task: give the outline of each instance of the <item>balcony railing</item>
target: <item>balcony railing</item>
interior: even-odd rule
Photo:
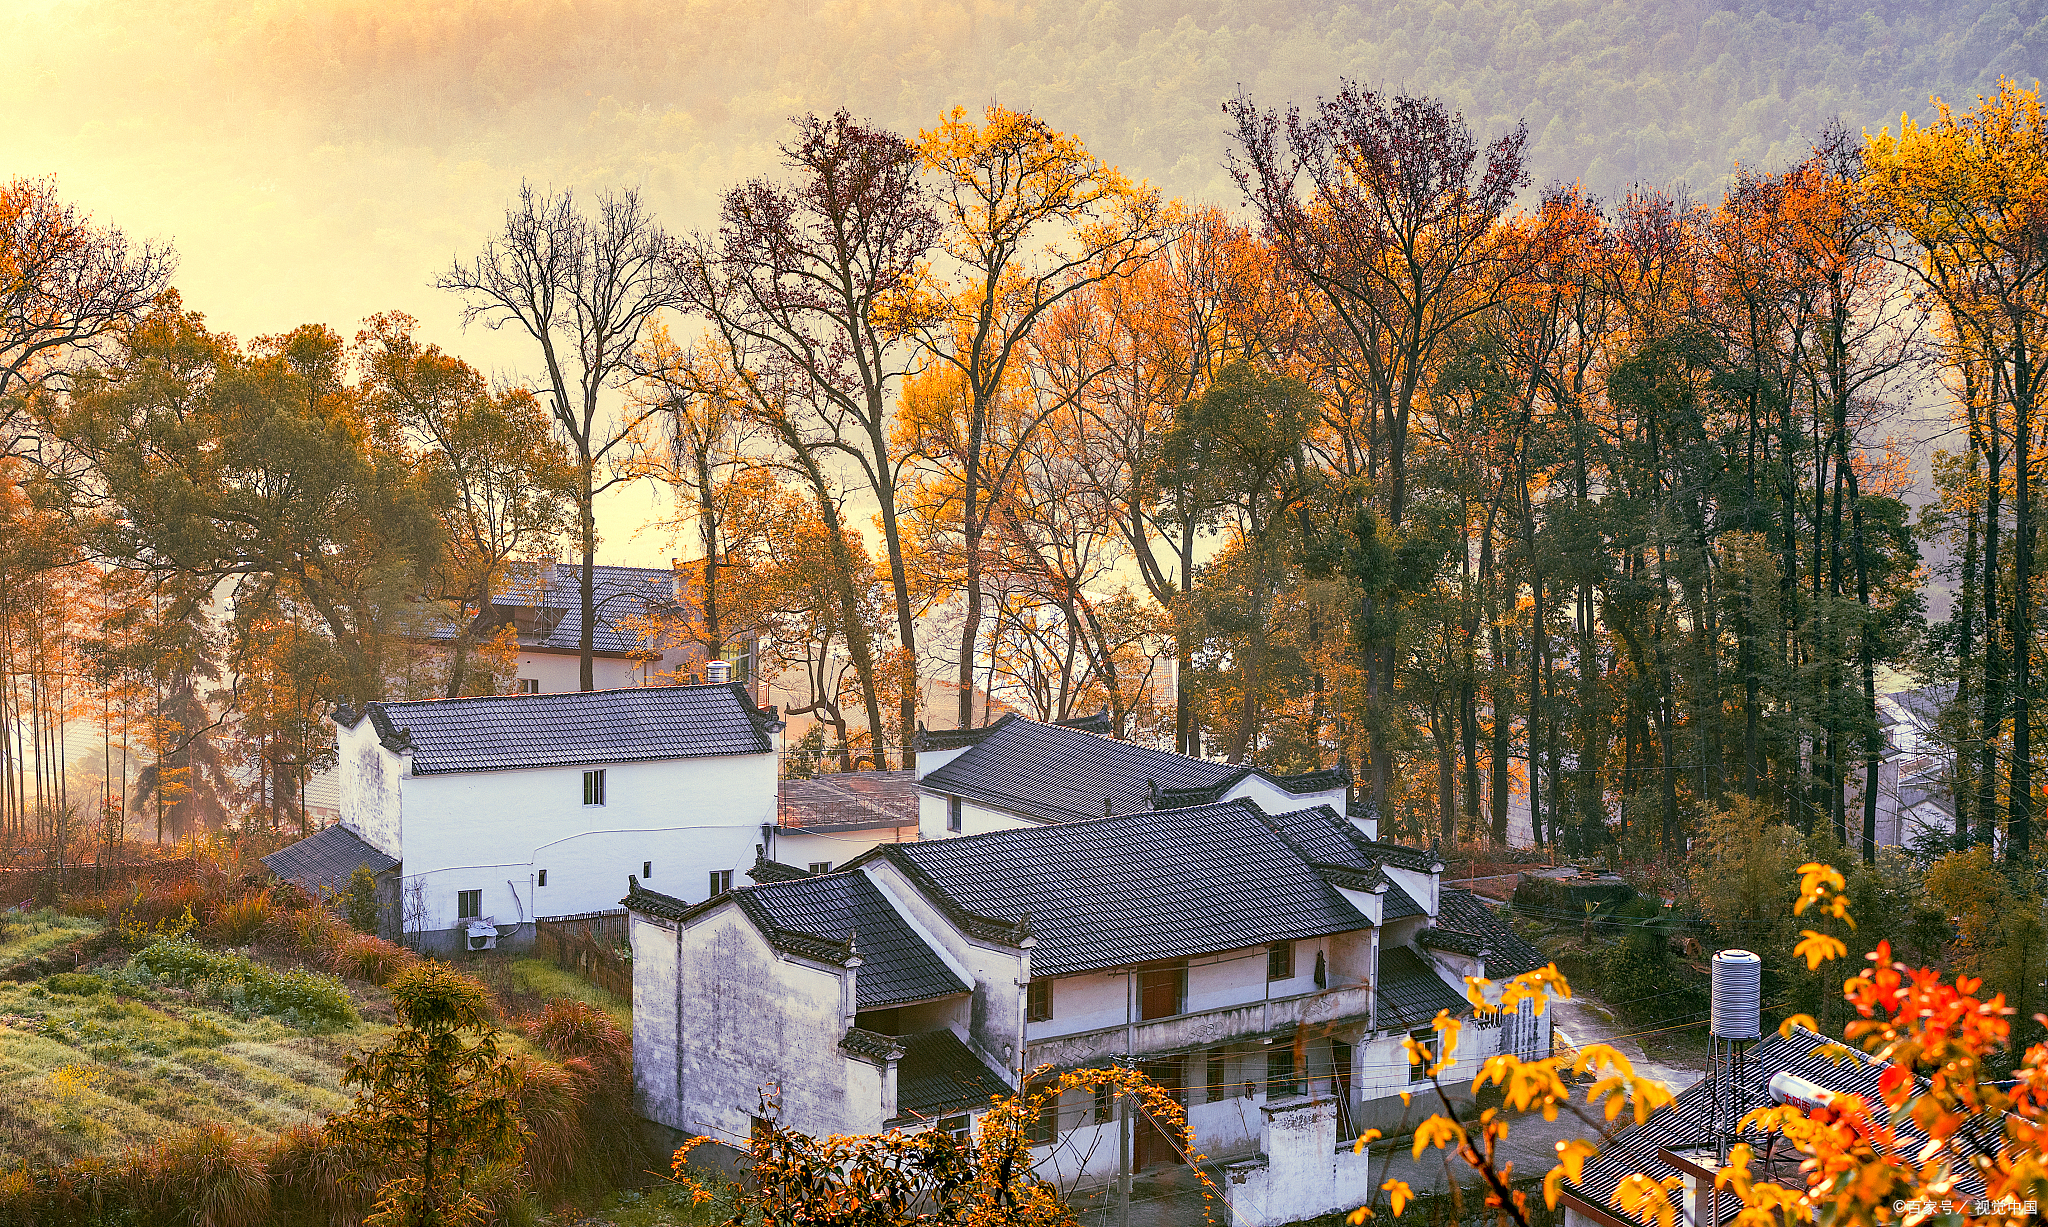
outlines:
[[[1249,1039],[1306,1025],[1313,1027],[1365,1021],[1369,1008],[1369,988],[1354,986],[1182,1014],[1135,1023],[1132,1047],[1133,1056],[1171,1055]],[[1125,1025],[1117,1025],[1027,1041],[1027,1067],[1047,1063],[1063,1068],[1081,1067],[1125,1052]]]

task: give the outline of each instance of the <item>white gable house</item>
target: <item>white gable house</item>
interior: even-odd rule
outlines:
[[[776,823],[780,722],[733,684],[376,703],[337,715],[341,825],[370,847],[399,863],[397,924],[431,948],[449,948],[491,938],[528,939],[533,919],[614,909],[630,874],[680,899],[703,900],[730,888]]]
[[[1012,715],[980,728],[944,731],[920,730],[917,763],[921,838],[933,839],[1041,824],[1086,820],[1135,811],[1182,807],[1248,798],[1270,814],[1324,804],[1342,815],[1347,809],[1351,776],[1346,766],[1287,776],[1249,765],[1233,766],[1113,740],[1106,715],[1047,724]],[[1377,817],[1364,813],[1353,816],[1368,838],[1377,838]]]

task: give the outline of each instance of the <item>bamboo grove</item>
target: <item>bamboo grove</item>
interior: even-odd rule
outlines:
[[[1615,201],[1528,180],[1525,131],[1477,135],[1442,103],[1349,86],[1301,110],[1230,99],[1225,159],[1242,197],[1212,204],[1169,200],[1026,112],[952,113],[912,136],[839,115],[796,120],[776,171],[725,192],[714,227],[667,233],[633,195],[522,194],[491,241],[438,275],[475,321],[521,338],[537,387],[497,387],[385,315],[349,343],[317,324],[243,345],[213,333],[169,291],[169,258],[78,223],[74,231],[128,278],[100,319],[78,304],[56,341],[10,336],[4,609],[9,823],[48,809],[35,740],[50,719],[130,720],[187,793],[230,752],[307,770],[327,706],[380,693],[479,693],[505,684],[489,643],[425,661],[417,627],[478,609],[509,568],[560,549],[579,558],[587,603],[605,489],[650,480],[671,490],[693,601],[645,634],[718,652],[757,637],[793,714],[815,715],[842,765],[907,763],[918,722],[980,723],[996,702],[1048,720],[1106,711],[1119,736],[1294,771],[1345,761],[1397,836],[1675,862],[1706,815],[1734,799],[1875,857],[1881,691],[1916,684],[1939,694],[1958,825],[1942,842],[2027,859],[2035,831],[2040,362],[2048,324],[2048,130],[2037,93],[2008,83],[1976,106],[1863,137],[1831,129],[1793,166],[1737,168],[1718,200],[1643,185]],[[1913,434],[1940,419],[1930,493],[1915,490]]]

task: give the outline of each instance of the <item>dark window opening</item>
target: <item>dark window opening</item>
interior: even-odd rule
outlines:
[[[1220,1048],[1209,1052],[1206,1059],[1205,1086],[1205,1100],[1209,1102],[1219,1101],[1231,1097],[1231,1088],[1226,1087],[1227,1077],[1227,1066],[1224,1053]]]
[[[1027,984],[1027,1022],[1049,1021],[1053,1016],[1053,989],[1051,979],[1034,979]]]
[[[1059,1095],[1047,1091],[1044,1101],[1026,1125],[1027,1141],[1033,1144],[1050,1144],[1055,1140],[1059,1131]]]
[[[710,894],[714,897],[731,890],[732,886],[733,870],[717,870],[709,872]]]
[[[970,1138],[971,1117],[967,1114],[963,1113],[942,1118],[939,1125],[940,1130],[958,1141],[965,1142]]]
[[[1328,974],[1326,957],[1324,951],[1318,950],[1316,957],[1314,976],[1314,983],[1319,988],[1326,988],[1328,984]]]
[[[1138,991],[1141,1020],[1149,1020],[1184,1014],[1186,1006],[1188,973],[1187,964],[1183,962],[1168,966],[1140,969]]]
[[[1427,1067],[1436,1060],[1435,1050],[1437,1039],[1436,1033],[1433,1028],[1425,1028],[1410,1033],[1410,1038],[1424,1050],[1425,1058],[1423,1062],[1410,1065],[1409,1082],[1417,1082],[1424,1081],[1428,1078]]]
[[[651,861],[643,861],[642,879],[647,880],[651,879]]]
[[[605,804],[605,769],[583,771],[583,804],[587,806],[601,806]]]
[[[547,886],[547,870],[541,868],[537,875],[537,885],[543,887]]]
[[[539,694],[539,679],[522,678],[517,680],[518,689],[517,694]]]
[[[1294,943],[1290,941],[1274,943],[1269,948],[1268,955],[1267,976],[1269,981],[1287,980],[1294,977]]]
[[[896,1007],[859,1012],[856,1016],[855,1024],[858,1028],[884,1035],[897,1035],[901,1033],[900,1012]]]
[[[481,918],[481,889],[458,891],[458,919]]]
[[[760,1116],[750,1116],[750,1134],[752,1141],[758,1144],[763,1143],[772,1137],[774,1129],[773,1125],[767,1118]]]
[[[833,863],[829,861],[809,862],[809,872],[813,875],[822,875],[831,873]]]
[[[1297,1082],[1293,1046],[1277,1046],[1267,1052],[1267,1094],[1268,1099],[1293,1096],[1300,1093]]]
[[[947,831],[956,833],[962,831],[962,803],[959,797],[947,797]]]

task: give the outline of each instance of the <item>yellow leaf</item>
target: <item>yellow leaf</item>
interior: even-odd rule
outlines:
[[[1346,1222],[1351,1227],[1358,1227],[1368,1218],[1373,1216],[1373,1212],[1367,1207],[1362,1206],[1348,1214]]]
[[[1819,1032],[1819,1024],[1813,1016],[1806,1014],[1796,1014],[1784,1020],[1779,1029],[1780,1036],[1788,1039],[1796,1028],[1803,1028],[1811,1032]]]
[[[1384,1135],[1377,1129],[1369,1129],[1359,1135],[1354,1145],[1354,1154],[1362,1154],[1366,1146]]]
[[[1389,1193],[1390,1206],[1394,1215],[1398,1217],[1402,1214],[1406,1204],[1413,1198],[1412,1190],[1406,1182],[1394,1179],[1390,1179],[1381,1186],[1382,1190]]]
[[[1802,939],[1794,948],[1794,954],[1806,958],[1810,970],[1817,970],[1821,962],[1841,957],[1847,953],[1846,944],[1840,939],[1810,930],[1802,930]]]

